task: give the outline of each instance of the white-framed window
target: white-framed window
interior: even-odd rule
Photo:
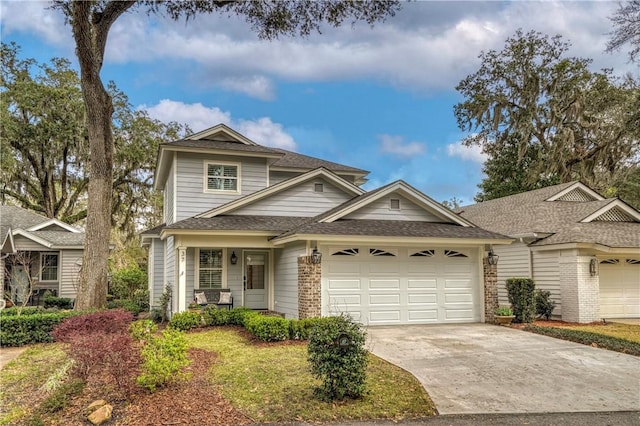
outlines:
[[[198,277],[197,288],[204,289],[219,289],[223,287],[223,277],[224,257],[222,249],[198,249]]]
[[[58,281],[59,265],[59,253],[49,253],[41,252],[40,255],[40,281]]]
[[[370,255],[375,256],[394,257],[397,255],[387,250],[376,248],[370,248],[369,251]]]
[[[412,254],[410,254],[410,257],[431,257],[435,256],[435,250],[433,249],[425,249],[427,250],[422,250],[415,252]]]
[[[240,193],[240,164],[236,163],[205,161],[204,166],[204,188],[205,192],[231,192]]]
[[[338,250],[331,254],[333,256],[357,256],[359,252],[359,248],[345,248],[347,249],[342,249]]]

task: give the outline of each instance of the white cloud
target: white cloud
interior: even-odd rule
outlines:
[[[107,45],[106,62],[156,62],[163,65],[156,68],[158,75],[175,72],[192,81],[193,85],[217,86],[263,100],[272,100],[275,96],[274,80],[280,79],[291,81],[333,81],[368,78],[409,90],[450,90],[465,76],[476,70],[480,51],[503,48],[504,40],[521,27],[525,32],[534,29],[551,35],[560,34],[574,44],[570,54],[594,58],[594,68],[611,67],[620,72],[630,70],[625,51],[611,56],[602,54],[611,26],[609,18],[618,5],[614,2],[516,2],[420,2],[406,3],[397,15],[371,29],[365,24],[323,29],[323,35],[313,35],[306,39],[285,37],[272,41],[259,40],[242,19],[218,14],[198,16],[187,24],[158,15],[148,15],[142,7],[122,16],[113,26]],[[22,31],[38,34],[46,43],[73,48],[70,26],[64,26],[61,12],[46,8],[50,3],[36,2],[4,2],[1,16],[2,34]]]
[[[274,122],[269,117],[263,117],[256,120],[233,120],[230,112],[223,111],[216,107],[207,107],[200,103],[188,104],[163,98],[157,105],[148,106],[143,104],[139,108],[147,111],[151,117],[166,122],[173,121],[189,125],[193,131],[197,132],[219,124],[225,124],[252,140],[262,145],[292,150],[296,150],[296,144],[293,138],[287,133],[282,125]]]
[[[481,147],[475,145],[468,147],[459,143],[455,144],[447,144],[447,155],[453,157],[457,157],[465,161],[469,161],[481,164],[485,162],[488,157],[484,152],[483,154]]]
[[[426,153],[426,148],[424,144],[417,142],[403,143],[403,137],[401,136],[383,134],[377,136],[380,142],[379,148],[381,152],[391,154],[397,157],[405,159]]]

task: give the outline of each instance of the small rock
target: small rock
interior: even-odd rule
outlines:
[[[106,422],[111,419],[113,409],[112,405],[107,404],[101,407],[88,416],[88,420],[94,425],[100,425]]]
[[[107,401],[100,399],[102,400],[96,400],[84,409],[84,413],[86,417],[100,408],[106,405],[107,405]]]

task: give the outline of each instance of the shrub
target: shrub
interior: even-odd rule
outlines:
[[[535,317],[536,307],[534,295],[535,285],[533,280],[529,278],[510,278],[506,280],[506,286],[508,294],[508,299],[513,309],[515,317],[515,321],[521,323],[528,323],[533,321]]]
[[[287,340],[289,336],[289,322],[285,318],[270,316],[258,315],[248,316],[245,322],[245,326],[247,330],[260,340],[265,341],[280,341]]]
[[[230,320],[231,314],[229,310],[225,309],[220,309],[214,306],[208,306],[203,309],[202,313],[205,325],[217,326],[228,325]]]
[[[36,343],[47,343],[53,341],[52,330],[66,319],[81,314],[78,312],[69,311],[65,312],[58,312],[44,313],[36,312],[29,314],[17,315],[13,314],[0,316],[0,345],[5,346],[21,346]]]
[[[353,321],[350,317],[344,315],[337,317],[331,317],[324,321],[319,322],[312,330],[309,337],[308,352],[313,376],[322,380],[322,386],[314,391],[320,399],[329,400],[351,398],[359,398],[365,394],[366,369],[368,362],[368,353],[364,346],[366,333],[359,324]],[[347,347],[342,347],[337,343],[340,336],[346,337],[350,343]]]
[[[227,322],[231,325],[237,325],[244,326],[248,318],[255,315],[260,315],[259,313],[248,308],[242,307],[238,307],[230,310],[229,313],[229,322]]]
[[[136,266],[135,267],[125,268],[112,272],[109,288],[109,293],[117,299],[126,299],[134,301],[136,300],[136,290],[146,290],[148,277],[147,272]]]
[[[58,309],[46,309],[41,306],[34,306],[24,307],[20,308],[20,307],[14,306],[0,310],[0,317],[5,316],[28,315],[40,314],[48,312],[58,312]]]
[[[290,339],[299,340],[307,340],[313,328],[322,322],[331,321],[331,317],[325,317],[323,318],[318,317],[314,318],[309,318],[297,320],[295,319],[289,319],[289,333]]]
[[[551,316],[556,305],[556,303],[550,299],[551,293],[550,291],[542,290],[536,290],[535,295],[536,315],[540,318],[544,318],[548,320]]]
[[[188,376],[180,371],[189,364],[187,357],[187,341],[182,332],[170,329],[165,329],[160,337],[151,335],[142,350],[143,363],[142,364],[142,371],[137,380],[138,384],[147,388],[152,392],[157,388],[173,381],[184,379]]]
[[[640,345],[639,343],[611,336],[608,336],[596,333],[568,328],[548,327],[543,327],[532,325],[527,325],[523,330],[562,339],[591,346],[596,346],[604,349],[611,350],[636,356],[640,356]]]
[[[107,307],[110,309],[114,309],[121,308],[130,312],[136,317],[141,311],[142,307],[135,302],[131,300],[127,299],[115,299],[107,302]]]
[[[69,298],[58,297],[51,295],[46,295],[44,299],[44,308],[51,308],[56,307],[60,309],[73,309],[73,300]]]
[[[131,323],[129,327],[129,331],[132,337],[137,340],[146,340],[157,331],[157,325],[153,321],[149,320],[139,320]]]
[[[507,306],[499,306],[499,307],[495,309],[495,315],[500,316],[512,316],[513,314],[513,312],[511,308]]]
[[[116,333],[127,334],[129,325],[133,320],[133,316],[130,312],[120,309],[103,311],[75,316],[64,321],[53,330],[53,336],[57,341],[68,342],[77,335],[102,334],[111,334]]]
[[[190,329],[200,327],[202,324],[202,317],[200,313],[196,312],[181,312],[173,314],[173,315],[169,323],[169,326],[174,329],[182,331],[186,331]]]

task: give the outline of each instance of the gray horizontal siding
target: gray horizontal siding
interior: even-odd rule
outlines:
[[[78,283],[81,264],[83,254],[83,250],[63,250],[60,252],[59,265],[61,266],[59,292],[60,297],[72,298],[76,298],[77,294]]]
[[[165,284],[164,269],[165,246],[163,241],[158,238],[154,238],[152,241],[149,253],[149,266],[150,264],[149,286],[151,302],[151,306],[159,306],[160,302],[160,298],[164,291]]]
[[[259,158],[207,155],[191,153],[178,153],[177,168],[177,185],[176,189],[177,205],[176,221],[183,220],[236,199],[250,194],[266,187],[267,179],[266,160]],[[204,161],[217,161],[235,163],[239,163],[241,168],[241,193],[209,193],[204,191]]]
[[[535,283],[537,289],[546,290],[551,292],[551,297],[556,303],[556,307],[554,311],[554,315],[562,315],[560,284],[560,280],[559,251],[544,251],[542,252],[532,251],[533,267],[533,276]]]
[[[16,250],[21,251],[51,251],[49,248],[35,242],[25,237],[21,236],[14,236],[14,243]]]
[[[249,205],[230,213],[235,215],[280,216],[287,216],[310,217],[315,216],[343,203],[352,197],[333,185],[323,179],[316,179],[318,180],[307,181]],[[314,192],[315,183],[323,183],[323,192]]]
[[[175,171],[172,163],[165,187],[164,198],[164,219],[166,224],[174,223],[175,219],[174,214],[174,199],[175,195],[174,174]]]
[[[529,255],[530,249],[526,244],[518,242],[507,246],[494,246],[494,252],[499,255],[498,270],[498,296],[500,305],[509,305],[506,287],[506,280],[509,278],[520,277],[531,278],[530,258]]]
[[[398,220],[417,221],[440,222],[443,221],[400,195],[392,194],[391,195],[383,197],[362,208],[347,215],[344,219],[359,219],[382,220]],[[390,210],[390,199],[400,199],[400,210]]]
[[[275,295],[275,309],[277,312],[284,313],[287,318],[298,318],[298,266],[297,261],[299,256],[305,253],[305,242],[298,242],[286,246],[282,249],[276,249],[274,252],[274,264],[275,272],[274,277],[275,281],[274,285]]]

